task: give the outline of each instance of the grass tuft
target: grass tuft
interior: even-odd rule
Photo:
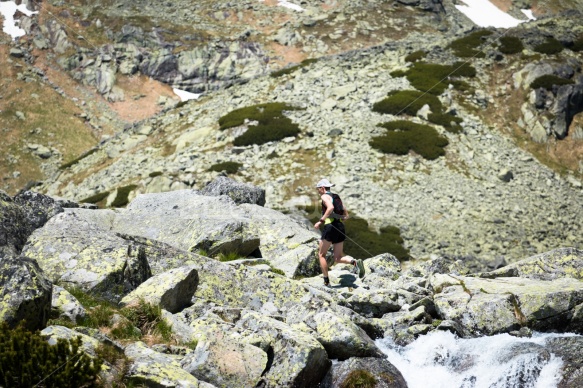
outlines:
[[[500,43],[499,50],[504,54],[510,55],[520,53],[525,48],[522,42],[519,38],[511,36],[504,36],[499,39]]]
[[[556,86],[571,84],[575,82],[572,80],[563,78],[553,75],[544,75],[535,79],[529,86],[533,89],[543,88],[550,91]]]
[[[484,53],[478,49],[485,41],[486,37],[492,34],[492,32],[487,30],[481,30],[472,33],[464,37],[458,39],[450,43],[449,47],[453,50],[455,55],[461,58],[481,58],[486,57]]]
[[[128,204],[129,200],[128,199],[130,192],[134,190],[139,186],[133,184],[129,185],[118,188],[116,197],[113,201],[111,205],[113,207],[122,207]]]
[[[534,51],[544,54],[551,55],[557,54],[561,52],[564,48],[561,42],[556,39],[551,37],[547,37],[546,41],[542,43],[535,46]]]
[[[397,115],[403,113],[413,116],[426,104],[429,105],[432,112],[441,112],[443,108],[441,103],[437,97],[433,95],[414,90],[391,91],[386,98],[374,104],[372,109],[374,112]]]
[[[451,65],[443,65],[420,62],[415,62],[407,73],[407,78],[412,85],[418,90],[436,95],[443,93],[454,78],[463,77],[475,77],[477,70],[467,63],[457,62]]]
[[[224,171],[228,174],[236,174],[238,171],[243,165],[241,163],[226,161],[228,162],[223,162],[212,165],[209,169],[209,171],[222,172]]]

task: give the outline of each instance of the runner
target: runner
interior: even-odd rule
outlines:
[[[316,186],[322,200],[322,216],[319,221],[313,225],[318,230],[323,223],[324,227],[322,233],[322,237],[319,244],[319,260],[324,279],[324,285],[329,287],[328,267],[326,259],[326,254],[331,244],[333,244],[334,259],[336,263],[353,264],[354,272],[358,272],[360,278],[364,277],[365,271],[362,260],[349,259],[344,257],[343,248],[343,243],[346,238],[343,220],[348,219],[348,212],[344,207],[340,198],[337,194],[331,193],[330,188],[335,185],[331,183],[326,179],[321,179]]]

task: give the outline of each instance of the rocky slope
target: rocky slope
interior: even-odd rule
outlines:
[[[557,58],[532,52],[540,36],[551,32],[565,40],[579,16],[574,14],[558,23],[555,18],[528,23],[517,35],[523,39],[525,47],[523,55],[502,55],[496,50],[498,31],[483,48],[486,57],[470,59],[478,74],[469,80],[470,90],[449,89],[440,96],[445,109],[463,120],[461,133],[446,132],[440,125],[435,128],[450,141],[444,156],[434,160],[427,160],[416,154],[401,156],[380,153],[369,145],[369,140],[385,131],[375,125],[400,118],[373,112],[371,107],[392,91],[414,89],[407,78],[391,75],[393,71],[412,67],[404,58],[416,50],[427,49],[427,62],[452,63],[459,59],[449,50],[443,50],[444,40],[439,37],[429,37],[412,34],[402,41],[325,58],[280,77],[260,77],[184,104],[128,129],[102,144],[72,166],[49,179],[39,189],[50,194],[79,200],[109,192],[111,204],[118,189],[132,187],[131,199],[135,194],[189,188],[201,188],[218,174],[208,169],[218,162],[237,162],[243,165],[234,178],[266,188],[266,206],[291,211],[298,205],[317,205],[312,185],[323,175],[335,183],[352,213],[367,219],[374,229],[393,224],[399,227],[413,256],[419,258],[440,255],[457,260],[469,260],[477,257],[492,268],[561,246],[581,247],[580,230],[582,192],[579,170],[562,175],[540,163],[532,154],[521,148],[529,134],[516,124],[499,119],[516,117],[517,122],[530,122],[556,143],[569,142],[571,153],[577,155],[580,145],[577,116],[573,114],[566,140],[556,140],[560,125],[543,119],[550,116],[559,117],[560,104],[553,94],[546,94],[549,103],[538,109],[535,101],[520,102],[524,95],[539,93],[528,86],[544,71],[559,72],[563,65],[553,65]],[[233,140],[248,128],[243,126],[221,131],[218,122],[220,117],[237,108],[273,101],[283,102],[305,109],[286,113],[301,129],[299,136],[265,144],[241,147],[233,145]],[[575,79],[580,79],[580,60],[578,51],[565,50],[560,55],[570,63]],[[525,111],[511,109],[518,104],[525,105]],[[426,122],[423,114],[412,121]],[[539,56],[538,65],[533,67],[532,58]],[[579,93],[568,84],[573,96]],[[582,109],[575,103],[573,112]]]
[[[580,332],[583,301],[581,274],[582,250],[560,249],[528,258],[502,270],[463,276],[459,265],[453,272],[445,259],[436,259],[403,271],[397,259],[387,253],[365,261],[367,274],[361,280],[345,266],[335,266],[330,273],[333,287],[323,287],[318,268],[304,268],[300,280],[276,273],[283,254],[293,258],[300,249],[309,251],[313,263],[318,237],[285,215],[249,202],[237,205],[228,195],[206,196],[191,190],[138,196],[126,210],[78,209],[74,203],[60,204],[60,211],[32,231],[24,225],[36,222],[25,215],[19,218],[21,226],[1,230],[7,236],[26,234],[29,238],[23,248],[14,250],[14,238],[2,243],[3,253],[0,259],[0,283],[3,294],[0,319],[13,326],[23,319],[52,343],[59,338],[82,337],[82,351],[94,358],[105,345],[113,350],[99,378],[104,385],[120,382],[159,386],[217,387],[244,386],[343,386],[353,373],[372,373],[379,386],[407,386],[399,370],[386,360],[373,339],[384,337],[403,345],[426,333],[445,329],[465,338],[500,333],[527,337],[531,331]],[[172,334],[171,341],[146,345],[147,335],[117,330],[124,321],[119,314],[100,319],[100,331],[83,318],[100,312],[95,306],[88,310],[59,283],[78,295],[93,295],[131,310],[141,300],[160,308]],[[568,355],[562,352],[557,338],[537,346],[542,353],[558,353],[566,359],[559,376],[564,385],[580,383],[581,337],[570,337],[560,340],[572,350]],[[221,262],[199,254],[201,244],[219,249],[253,248],[242,242],[241,235],[255,236],[262,258]],[[44,196],[27,194],[19,198],[4,197],[1,214],[33,207],[42,212],[54,212],[56,201]],[[203,221],[211,218],[240,226],[220,228]],[[232,216],[224,217],[224,208],[229,206]],[[123,359],[127,366],[121,367],[115,362]],[[281,224],[287,226],[284,233],[279,232]],[[273,234],[265,233],[265,222]],[[302,268],[301,260],[296,260],[296,268]],[[299,242],[300,234],[310,234]]]

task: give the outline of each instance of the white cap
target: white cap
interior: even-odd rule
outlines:
[[[331,187],[335,185],[331,183],[326,179],[322,179],[317,183],[316,187],[318,188],[323,187]]]

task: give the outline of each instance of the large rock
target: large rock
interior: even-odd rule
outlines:
[[[573,336],[560,338],[554,337],[548,338],[545,342],[545,348],[556,356],[562,360],[561,373],[561,379],[558,385],[559,388],[579,387],[583,385],[583,366],[581,362],[583,359],[583,338],[579,336]]]
[[[226,177],[218,176],[201,191],[202,194],[210,196],[217,196],[226,195],[232,199],[237,204],[247,203],[254,204],[261,206],[265,206],[265,190],[248,184],[242,183]]]
[[[189,305],[198,285],[198,273],[195,266],[191,265],[190,266],[180,267],[158,275],[151,277],[122,299],[119,303],[123,306],[134,304],[142,300],[146,302],[160,307],[172,313],[177,312]]]
[[[180,363],[182,356],[161,353],[149,348],[142,342],[136,342],[127,346],[125,350],[125,355],[131,362],[128,372],[126,373],[126,377],[132,382],[150,387],[166,387],[203,388],[211,388],[214,386],[200,381],[189,373],[181,368]]]
[[[435,306],[440,319],[452,320],[460,324],[468,335],[472,336],[496,334],[518,329],[523,326],[542,331],[552,330],[557,331],[564,331],[573,320],[580,320],[580,306],[583,302],[583,282],[570,278],[564,278],[548,281],[514,278],[485,279],[444,275],[434,275],[430,280],[434,293]]]
[[[329,371],[321,385],[322,388],[336,388],[356,386],[373,386],[377,388],[407,388],[407,383],[399,370],[386,359],[370,358],[352,358],[345,361],[333,365]]]
[[[52,293],[52,284],[46,277],[36,261],[23,256],[17,257],[0,257],[0,321],[6,322],[11,328],[24,321],[25,326],[31,330],[43,329],[46,325],[50,313]]]
[[[113,226],[114,230],[123,233],[141,236],[164,242],[186,251],[192,251],[203,250],[212,255],[222,252],[228,253],[236,252],[242,256],[247,256],[259,247],[259,236],[255,234],[248,228],[249,218],[232,200],[225,196],[216,197],[204,196],[193,190],[180,190],[165,193],[140,195],[129,204],[125,212],[118,213]]]
[[[553,130],[557,138],[562,139],[566,137],[570,126],[573,120],[574,116],[583,111],[583,84],[578,84],[576,85],[563,85],[558,88],[556,100],[553,112],[555,116]]]
[[[50,218],[59,213],[66,207],[78,207],[75,203],[62,200],[56,200],[50,197],[29,191],[21,192],[13,198],[0,190],[0,253],[18,255],[22,249],[27,239],[34,230],[43,226]]]
[[[151,276],[150,268],[146,257],[144,248],[140,245],[124,239],[104,230],[113,218],[114,212],[77,209],[59,214],[51,219],[46,226],[35,231],[29,240],[23,252],[30,257],[36,259],[48,278],[55,282],[65,282],[99,294],[111,301],[118,302],[121,297],[134,289]]]
[[[554,250],[533,256],[511,264],[494,271],[479,274],[480,277],[493,279],[500,277],[516,277],[545,280],[552,280],[567,277],[583,280],[583,251],[572,248],[560,248]]]
[[[183,358],[181,362],[182,368],[200,380],[208,382],[217,387],[255,387],[261,379],[261,375],[266,369],[268,361],[267,353],[257,347],[228,337],[220,332],[215,336],[203,340],[199,340],[194,351]]]
[[[263,376],[263,382],[265,387],[313,387],[318,385],[322,380],[331,364],[324,348],[317,340],[308,334],[275,319],[252,312],[245,312],[235,326],[246,331],[242,332],[250,343],[263,349],[273,360]]]
[[[319,234],[311,230],[306,229],[304,225],[291,217],[274,210],[250,204],[244,204],[240,208],[245,211],[250,220],[248,228],[260,236],[260,248],[261,256],[269,260],[272,266],[281,270],[290,278],[297,277],[313,276],[321,272],[317,258]]]

